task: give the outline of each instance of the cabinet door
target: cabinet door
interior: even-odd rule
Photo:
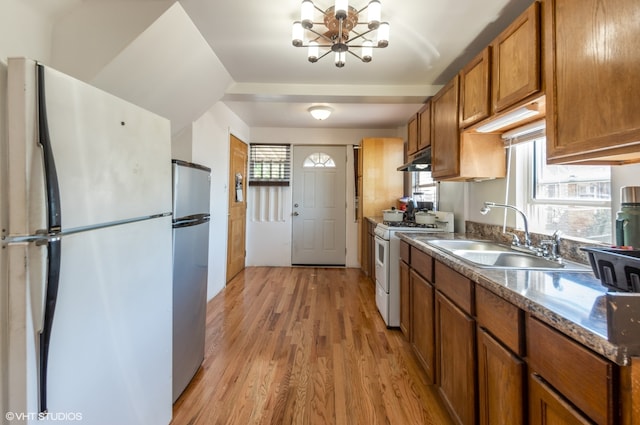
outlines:
[[[475,334],[475,324],[473,319],[457,307],[437,290],[436,300],[438,355],[438,379],[440,392],[444,401],[448,406],[456,422],[463,425],[476,424],[476,397]]]
[[[479,423],[483,425],[500,424],[516,425],[525,423],[525,403],[526,367],[524,362],[505,348],[483,329],[478,327],[478,361]]]
[[[433,121],[432,122],[432,135],[431,139],[432,153],[432,175],[435,179],[454,177],[459,176],[459,136],[458,109],[459,91],[458,76],[456,76],[435,95],[431,104]]]
[[[400,274],[400,329],[409,341],[411,337],[411,313],[410,300],[411,302],[410,293],[410,269],[408,264],[401,260],[399,268]]]
[[[415,154],[418,150],[418,140],[419,136],[418,133],[419,115],[417,114],[412,117],[412,119],[408,123],[407,153],[407,155],[411,155]]]
[[[487,118],[490,114],[490,101],[491,97],[490,88],[490,47],[487,47],[479,54],[466,66],[461,70],[460,77],[460,127],[465,128],[483,119]]]
[[[421,150],[431,145],[431,100],[424,105],[418,113],[419,120],[419,124],[418,143],[417,150]]]
[[[414,352],[415,352],[432,383],[434,382],[435,374],[435,353],[434,294],[434,287],[414,271],[411,271],[410,277],[411,281],[411,341]]]
[[[493,105],[494,112],[500,112],[541,90],[540,41],[540,6],[538,2],[534,2],[530,7],[496,38],[492,45],[493,59],[492,81]],[[572,78],[581,74],[577,72]]]
[[[529,423],[532,425],[546,425],[550,424],[557,425],[586,425],[593,423],[587,419],[569,403],[544,382],[538,375],[532,374],[529,379]]]
[[[580,159],[599,159],[610,164],[621,164],[640,161],[640,81],[638,77],[640,58],[637,45],[640,38],[640,26],[638,20],[638,0],[546,0],[543,4],[545,27],[545,69],[547,109],[547,156],[550,163],[568,162]]]

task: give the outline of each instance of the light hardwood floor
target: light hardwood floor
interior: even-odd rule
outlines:
[[[174,406],[172,425],[193,424],[309,424],[313,425],[336,424],[452,424],[439,398],[436,389],[425,383],[425,375],[400,331],[387,329],[375,307],[374,286],[358,269],[250,267],[241,272],[208,304],[205,360],[194,379]]]

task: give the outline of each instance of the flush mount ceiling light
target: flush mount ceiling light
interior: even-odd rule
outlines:
[[[348,5],[348,0],[336,0],[335,5],[325,9],[321,9],[310,0],[303,0],[301,7],[301,20],[293,22],[292,39],[292,44],[297,47],[308,47],[308,60],[313,63],[333,52],[335,57],[335,65],[342,68],[345,64],[347,52],[367,63],[372,60],[373,49],[387,47],[389,42],[389,24],[381,21],[381,4],[379,0],[372,0],[360,10]],[[316,12],[320,12],[322,21],[315,21]],[[354,52],[353,48],[359,49],[360,54]],[[364,14],[365,10],[367,14],[365,18]]]
[[[331,107],[325,106],[313,106],[308,108],[308,112],[312,115],[312,117],[318,120],[324,120],[328,118],[332,112],[333,111]]]

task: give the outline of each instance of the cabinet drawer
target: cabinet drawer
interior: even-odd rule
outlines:
[[[474,286],[473,282],[440,262],[435,261],[435,277],[434,281],[435,287],[449,298],[461,309],[468,314],[473,315],[473,294]]]
[[[515,353],[520,356],[524,356],[524,314],[522,310],[490,291],[480,286],[476,286],[475,294],[476,300],[476,314],[479,325],[483,327]]]
[[[402,240],[400,242],[400,259],[405,262],[405,263],[410,264],[410,245],[406,242]]]
[[[527,344],[528,358],[530,367],[559,392],[598,424],[610,424],[616,422],[614,414],[614,365],[595,354],[534,318],[528,317],[526,322]]]
[[[425,253],[416,249],[411,249],[411,267],[415,270],[425,279],[429,282],[433,282],[433,261],[432,257]]]

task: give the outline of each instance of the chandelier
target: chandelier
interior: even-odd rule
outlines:
[[[297,47],[308,47],[308,60],[313,63],[333,52],[336,67],[344,67],[347,52],[364,62],[368,62],[372,60],[373,49],[387,47],[389,42],[389,24],[381,21],[381,4],[379,0],[372,0],[360,10],[348,5],[348,0],[336,0],[334,5],[325,10],[321,9],[314,4],[312,0],[303,0],[301,7],[301,20],[293,22],[292,37],[292,44]],[[321,21],[314,21],[316,11],[321,13]],[[360,49],[359,54],[353,51],[354,48]],[[367,12],[366,22],[363,15],[365,11]]]

